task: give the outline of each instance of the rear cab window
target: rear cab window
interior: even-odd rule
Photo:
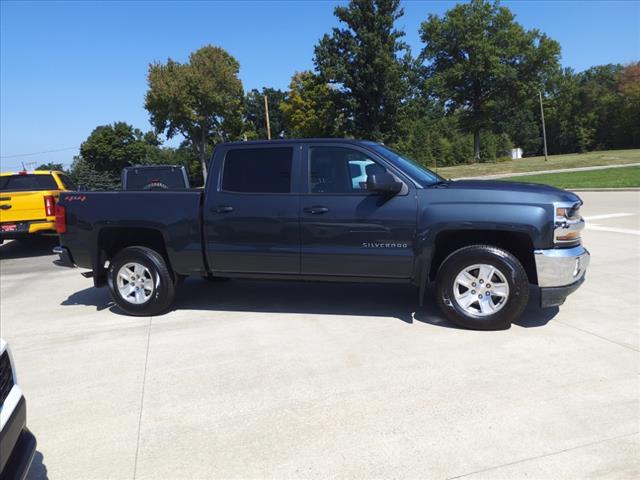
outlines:
[[[22,191],[37,191],[60,190],[55,180],[52,175],[19,174],[0,177],[0,191],[13,191],[17,192]]]
[[[290,193],[292,189],[293,147],[277,147],[275,148],[242,148],[229,150],[226,154],[224,161],[222,173],[221,190],[230,193],[245,193],[280,194]]]

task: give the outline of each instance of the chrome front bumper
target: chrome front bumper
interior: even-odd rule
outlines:
[[[570,248],[564,248],[537,250],[534,251],[534,255],[537,272],[538,284],[540,288],[553,287],[559,287],[571,285],[582,280],[590,261],[590,254],[582,245]]]

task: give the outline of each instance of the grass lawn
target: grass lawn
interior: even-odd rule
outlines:
[[[438,173],[447,178],[471,177],[495,174],[524,172],[595,166],[618,164],[640,163],[640,148],[631,150],[615,150],[577,154],[570,154],[549,156],[549,160],[545,162],[544,157],[533,157],[496,163],[481,163],[438,168]],[[432,164],[427,167],[433,169]]]
[[[611,188],[634,187],[640,187],[640,167],[636,166],[628,167],[588,171],[554,173],[535,175],[519,176],[500,179],[501,180],[520,182],[541,183],[563,188]]]

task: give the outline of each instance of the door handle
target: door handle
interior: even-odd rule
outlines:
[[[307,207],[302,210],[306,213],[315,214],[323,214],[329,212],[329,208],[321,206],[313,206],[311,207]]]
[[[8,204],[3,204],[5,205],[0,205],[0,209],[4,210],[8,210],[8,209],[12,208],[12,205]]]
[[[212,211],[216,213],[229,213],[233,211],[233,207],[231,206],[221,205],[212,208]]]

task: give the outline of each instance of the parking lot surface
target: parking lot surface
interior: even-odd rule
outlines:
[[[640,464],[638,365],[640,302],[640,192],[582,192],[588,224],[583,242],[593,255],[585,284],[559,309],[539,310],[534,296],[525,316],[508,331],[480,332],[459,329],[446,322],[433,305],[418,309],[416,290],[401,286],[290,283],[239,281],[211,283],[193,278],[181,285],[174,310],[162,316],[139,318],[124,316],[111,303],[107,289],[97,289],[75,269],[56,267],[50,252],[53,241],[25,245],[13,241],[0,247],[1,335],[10,344],[28,405],[28,424],[38,439],[38,452],[28,478],[332,478],[639,478]]]

